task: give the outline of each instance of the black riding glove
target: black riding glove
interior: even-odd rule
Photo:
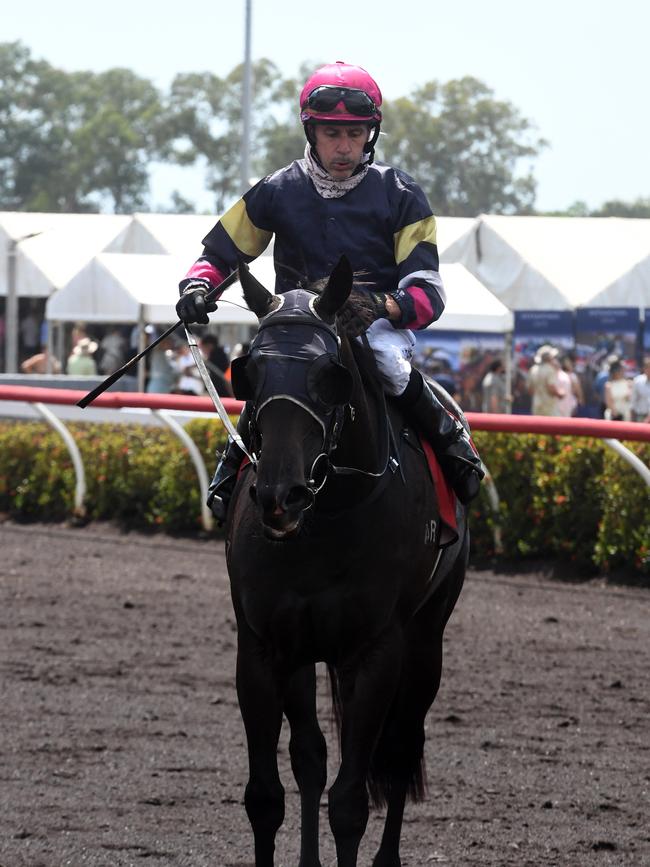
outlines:
[[[209,324],[208,313],[215,311],[218,307],[215,300],[206,303],[205,295],[213,288],[208,280],[200,278],[189,278],[181,281],[179,285],[181,296],[176,305],[176,312],[179,318],[186,324],[198,323],[203,324]]]
[[[387,293],[366,291],[353,289],[344,305],[337,313],[337,323],[340,329],[350,337],[355,337],[365,332],[373,322],[379,319],[388,317],[386,306]]]

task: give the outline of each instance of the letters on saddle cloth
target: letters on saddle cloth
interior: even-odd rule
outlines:
[[[442,548],[454,543],[458,538],[458,533],[456,517],[456,508],[457,502],[455,493],[444,475],[431,445],[421,436],[421,445],[425,455],[433,483],[436,489],[439,506],[441,524],[438,545]],[[427,527],[424,535],[431,530]]]

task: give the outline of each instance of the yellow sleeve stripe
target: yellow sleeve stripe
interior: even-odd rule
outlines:
[[[268,245],[272,236],[271,232],[262,230],[255,226],[248,216],[244,200],[240,198],[220,219],[221,224],[237,248],[247,256],[258,257]]]
[[[394,243],[395,257],[397,265],[406,260],[415,247],[422,242],[427,242],[435,245],[437,237],[435,217],[433,215],[409,225],[394,234]]]

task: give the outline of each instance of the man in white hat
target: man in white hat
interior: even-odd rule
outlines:
[[[66,371],[68,375],[81,376],[93,376],[97,375],[97,366],[93,356],[99,346],[96,342],[87,337],[83,337],[77,342],[68,358]]]
[[[532,413],[535,415],[560,416],[559,399],[564,397],[565,393],[558,383],[558,371],[559,367],[558,356],[559,350],[551,345],[545,344],[539,348],[528,376],[528,390],[532,398]]]

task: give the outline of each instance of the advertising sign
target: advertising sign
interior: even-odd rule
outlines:
[[[576,371],[581,379],[585,400],[587,415],[597,417],[602,415],[604,399],[604,384],[607,378],[608,366],[614,358],[623,362],[628,377],[634,376],[638,371],[641,326],[639,308],[585,308],[576,310],[576,351],[575,355]]]
[[[527,375],[534,362],[536,354],[541,346],[549,345],[558,349],[561,355],[573,353],[575,341],[574,336],[574,315],[572,311],[516,311],[514,320],[512,395],[513,399],[512,412],[526,414],[531,411],[531,402],[527,387]]]
[[[446,331],[434,329],[415,332],[416,344],[413,362],[416,367],[439,382],[459,403],[464,411],[481,411],[481,383],[491,363],[498,358],[504,359],[505,339],[503,334],[463,331]]]

